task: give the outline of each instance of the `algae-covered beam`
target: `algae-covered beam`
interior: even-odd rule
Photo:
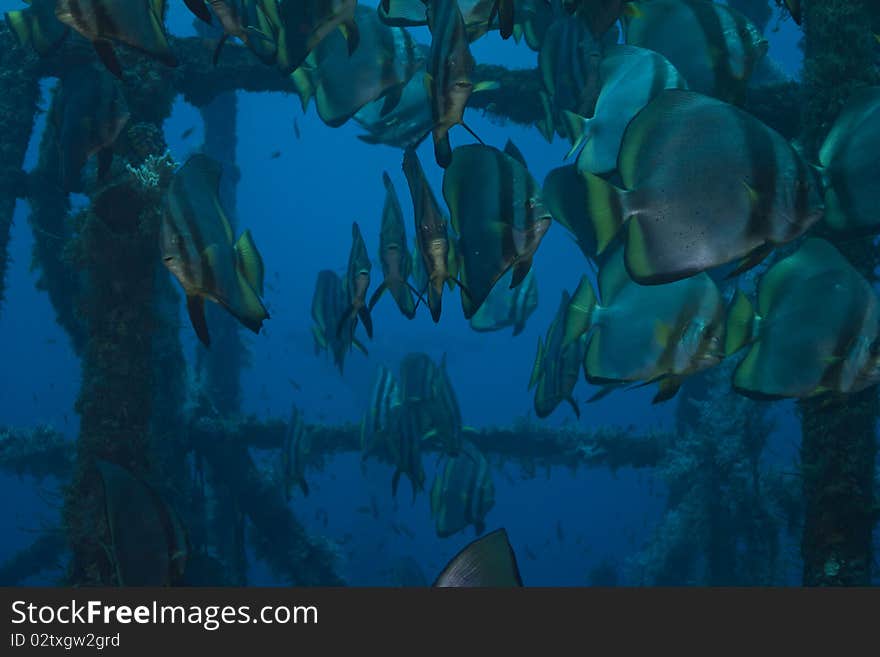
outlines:
[[[8,250],[16,201],[24,184],[22,169],[36,114],[40,91],[36,59],[18,46],[9,30],[3,24],[0,28],[0,69],[4,72],[0,77],[0,148],[0,313],[5,295],[5,277],[9,262]]]
[[[626,467],[641,468],[655,468],[664,457],[672,439],[671,434],[660,432],[640,433],[629,429],[611,428],[588,432],[545,428],[535,424],[524,424],[508,428],[491,427],[467,432],[466,437],[488,457],[538,466],[564,466],[574,468],[580,466],[618,468]],[[311,458],[314,464],[327,456],[361,451],[360,426],[355,424],[331,425],[308,425],[312,447]],[[252,416],[239,421],[231,430],[240,442],[259,449],[279,449],[288,425],[279,419],[261,421]],[[443,448],[439,443],[427,442],[422,449],[426,452],[437,452]],[[389,454],[379,447],[372,456],[385,461],[391,460]]]
[[[310,536],[294,516],[284,497],[281,485],[261,473],[248,452],[247,445],[241,439],[240,427],[231,422],[203,417],[193,422],[189,430],[193,446],[217,476],[223,480],[235,494],[237,501],[253,527],[250,539],[258,557],[265,560],[275,575],[289,583],[301,586],[340,585],[345,583],[335,571],[336,555],[328,544]]]
[[[74,452],[74,444],[59,433],[48,427],[39,427],[30,430],[10,429],[0,427],[0,471],[19,476],[29,476],[39,480],[50,476],[62,480],[67,479],[72,471]]]

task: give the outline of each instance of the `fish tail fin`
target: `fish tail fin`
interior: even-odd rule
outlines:
[[[374,292],[369,301],[367,307],[371,312],[375,306],[383,293],[388,289],[387,283],[383,282]]]
[[[588,172],[582,172],[587,187],[588,205],[590,214],[597,240],[597,253],[602,254],[619,232],[626,218],[623,202],[625,191],[621,190],[599,177]]]
[[[365,305],[360,307],[358,311],[358,315],[366,331],[368,338],[372,339],[373,335],[373,325],[372,320],[369,309]]]
[[[451,163],[452,155],[452,151],[450,142],[448,132],[443,132],[441,136],[435,133],[434,138],[435,159],[437,163],[441,168],[446,169]]]
[[[576,341],[589,330],[592,325],[593,314],[597,305],[597,298],[591,283],[587,277],[583,276],[569,303],[565,316],[565,321],[562,345],[563,348]]]
[[[210,348],[210,337],[207,325],[204,308],[204,298],[197,295],[187,295],[187,308],[191,323],[198,338],[206,348]]]
[[[569,159],[576,155],[590,139],[592,135],[591,128],[592,120],[581,116],[568,110],[563,110],[563,122],[565,126],[566,132],[572,144],[570,149],[563,159]]]
[[[236,263],[238,270],[256,294],[262,296],[264,291],[264,277],[265,267],[262,257],[257,248],[250,230],[245,230],[235,243]]]
[[[242,324],[254,333],[259,333],[262,327],[262,321],[271,318],[260,298],[245,276],[238,270],[236,274],[238,288],[233,302],[229,308]]]
[[[750,300],[741,290],[737,290],[728,310],[725,340],[725,353],[728,357],[753,340],[755,312]]]

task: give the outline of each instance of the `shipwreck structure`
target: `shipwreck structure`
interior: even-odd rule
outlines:
[[[262,64],[243,47],[229,45],[216,68],[201,37],[173,39],[180,66],[172,70],[129,52],[120,53],[130,74],[122,84],[131,118],[116,146],[117,158],[107,184],[88,186],[89,205],[75,212],[61,189],[59,151],[51,114],[58,109],[52,99],[35,170],[26,174],[22,168],[38,110],[41,79],[65,77],[74,67],[94,60],[93,52],[68,46],[43,59],[20,48],[6,27],[0,25],[0,298],[2,301],[13,210],[19,198],[28,201],[38,279],[83,366],[77,407],[81,430],[73,445],[48,428],[0,428],[0,469],[37,478],[53,475],[66,485],[61,525],[0,566],[0,584],[17,584],[68,555],[63,583],[80,586],[119,585],[118,571],[107,548],[112,539],[98,462],[115,463],[153,485],[159,494],[173,500],[188,541],[188,566],[179,584],[242,585],[247,583],[246,520],[252,549],[282,582],[299,585],[343,585],[328,541],[307,533],[276,483],[257,467],[252,450],[281,449],[286,421],[241,416],[242,345],[235,322],[220,312],[210,318],[216,347],[198,358],[198,389],[190,389],[175,318],[181,298],[159,260],[157,241],[162,193],[175,166],[164,140],[163,125],[178,95],[201,111],[205,126],[205,151],[224,165],[224,206],[236,207],[236,92],[295,92],[291,80]],[[669,487],[668,511],[653,541],[639,556],[637,580],[644,583],[771,584],[778,581],[779,536],[787,524],[800,538],[804,585],[869,585],[873,559],[872,533],[878,516],[876,473],[878,398],[875,388],[830,405],[807,401],[799,404],[803,433],[799,476],[786,478],[764,471],[760,456],[771,430],[764,405],[725,393],[705,398],[698,384],[683,389],[674,433],[634,435],[620,428],[584,433],[526,424],[480,430],[472,439],[491,460],[519,463],[525,473],[552,466],[660,469]],[[880,81],[874,32],[880,24],[880,5],[870,0],[804,0],[804,82],[778,81],[750,90],[747,109],[786,136],[815,151],[852,89]],[[539,72],[480,65],[476,77],[499,82],[498,88],[473,96],[470,105],[506,121],[529,125],[542,119]],[[312,425],[315,468],[336,453],[361,450],[357,426]],[[870,239],[838,245],[869,279],[876,282],[877,250]],[[759,25],[766,26],[776,10],[769,0],[730,0]]]

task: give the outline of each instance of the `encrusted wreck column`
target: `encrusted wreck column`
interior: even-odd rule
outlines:
[[[876,434],[879,406],[876,386],[837,402],[810,400],[799,403],[803,435],[801,453],[805,503],[804,529],[801,546],[804,563],[804,585],[867,585],[871,582],[872,532],[876,516],[874,508],[874,472],[877,444]],[[840,109],[855,89],[879,82],[873,62],[874,38],[870,29],[874,0],[806,0],[804,4],[805,52],[804,87],[804,143],[810,153],[815,154]],[[838,247],[869,280],[876,281],[877,250],[870,239],[850,240],[838,242]]]
[[[5,278],[8,262],[8,250],[16,199],[23,196],[25,180],[22,174],[22,168],[37,109],[39,94],[39,76],[36,70],[36,59],[15,44],[15,39],[4,24],[0,24],[0,71],[4,71],[0,78],[0,134],[0,223],[0,309],[4,300]]]
[[[216,304],[206,304],[206,317],[211,330],[212,345],[209,350],[197,344],[197,361],[201,392],[209,399],[214,410],[223,417],[233,417],[241,411],[241,369],[244,350],[237,320]],[[224,567],[224,583],[239,586],[246,585],[246,565],[244,519],[236,493],[225,478],[219,475],[210,459],[206,459],[206,494],[207,530],[210,544]],[[204,123],[204,137],[203,152],[219,162],[222,167],[220,197],[234,231],[236,225],[237,185],[240,175],[236,160],[237,132],[237,99],[235,91],[228,91],[217,96],[199,108]],[[196,27],[203,38],[219,38],[221,31],[196,21]]]
[[[75,253],[85,275],[82,315],[87,331],[82,367],[82,385],[76,407],[81,417],[81,432],[77,447],[77,463],[65,503],[65,520],[73,555],[69,578],[73,585],[116,585],[108,547],[112,544],[101,505],[103,497],[95,460],[104,458],[144,478],[159,470],[153,432],[156,375],[174,377],[175,372],[156,372],[154,359],[157,336],[165,324],[157,312],[159,276],[158,233],[161,217],[161,158],[166,151],[161,126],[170,112],[173,90],[153,64],[126,59],[125,66],[136,73],[136,83],[123,85],[132,119],[115,147],[117,157],[108,186],[91,191],[91,206],[76,217],[79,231]],[[143,168],[141,178],[123,170],[121,159]]]
[[[40,273],[36,286],[46,292],[53,307],[58,323],[67,333],[75,353],[81,355],[85,340],[85,331],[78,314],[77,306],[80,296],[79,273],[71,260],[71,246],[74,235],[74,226],[71,220],[69,195],[63,191],[60,152],[56,127],[56,115],[62,111],[55,93],[52,98],[48,113],[46,126],[41,139],[37,166],[31,174],[28,185],[31,210],[29,218],[34,240],[33,261]]]

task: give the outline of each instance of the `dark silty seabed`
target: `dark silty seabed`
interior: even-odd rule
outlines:
[[[0,330],[3,353],[0,387],[0,585],[597,586],[865,586],[879,583],[877,422],[880,415],[880,2],[858,0],[0,0]]]

